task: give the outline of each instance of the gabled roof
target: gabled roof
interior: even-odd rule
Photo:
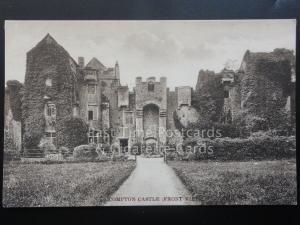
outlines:
[[[43,46],[45,46],[49,45],[53,46],[53,47],[58,49],[65,54],[70,57],[70,58],[75,64],[76,66],[77,64],[77,63],[63,47],[59,44],[57,42],[49,33],[35,46],[27,53],[32,52],[41,48],[43,48]]]
[[[48,33],[40,42],[37,42],[39,43],[28,52],[30,52],[36,50],[34,49],[39,49],[41,47],[45,45],[52,45],[59,48],[64,51],[66,52],[66,51],[62,46],[58,44],[54,38]]]
[[[93,57],[86,66],[86,68],[88,67],[93,69],[100,70],[106,70],[106,68],[97,58]]]

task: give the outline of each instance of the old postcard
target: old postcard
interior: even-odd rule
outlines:
[[[150,21],[5,21],[5,108],[3,182],[3,207],[113,206],[168,205],[297,205],[296,159],[295,88],[296,73],[295,66],[296,20],[194,20]]]

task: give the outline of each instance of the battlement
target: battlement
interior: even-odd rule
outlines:
[[[167,78],[165,77],[160,77],[159,81],[156,81],[156,77],[152,76],[145,79],[147,80],[143,81],[142,77],[138,76],[140,77],[136,77],[136,85],[138,85],[142,83],[145,84],[151,82],[159,84],[159,83],[165,85],[166,85],[167,81]]]

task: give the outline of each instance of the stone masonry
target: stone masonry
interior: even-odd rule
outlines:
[[[201,119],[230,123],[243,113],[265,121],[273,127],[284,120],[284,114],[294,115],[295,101],[293,89],[294,56],[291,51],[283,49],[276,49],[270,53],[254,53],[247,51],[244,56],[239,71],[225,69],[218,73],[206,70],[200,70],[195,90],[189,86],[176,87],[174,91],[168,90],[166,77],[161,77],[157,81],[155,77],[150,77],[145,80],[137,76],[135,87],[131,90],[126,86],[122,86],[120,82],[120,67],[117,61],[113,67],[106,67],[97,58],[93,58],[85,65],[85,57],[78,57],[78,63],[73,59],[66,50],[55,41],[48,33],[45,38],[27,53],[27,64],[24,85],[20,84],[16,86],[14,82],[7,82],[6,99],[6,120],[13,120],[20,123],[19,136],[22,137],[23,149],[30,148],[36,148],[43,137],[51,140],[57,147],[65,145],[60,139],[62,127],[65,121],[73,117],[81,117],[88,125],[87,143],[91,142],[112,144],[123,147],[129,147],[138,142],[158,146],[168,143],[169,139],[166,133],[167,130],[176,131],[173,115],[176,112],[184,127]],[[14,104],[10,105],[14,96]],[[269,114],[271,109],[273,114]]]

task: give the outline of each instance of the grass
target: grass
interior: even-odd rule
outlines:
[[[295,160],[277,160],[275,161],[259,161],[237,162],[194,162],[170,161],[168,164],[174,169],[176,173],[195,198],[199,200],[202,205],[254,205],[258,204],[263,205],[293,205],[297,204],[296,164]]]
[[[3,207],[41,207],[64,206],[98,206],[103,204],[119,187],[128,177],[135,167],[135,162],[131,161],[125,162],[109,162],[93,163],[95,162],[83,163],[51,164],[27,164],[15,162],[4,164],[3,189]]]

